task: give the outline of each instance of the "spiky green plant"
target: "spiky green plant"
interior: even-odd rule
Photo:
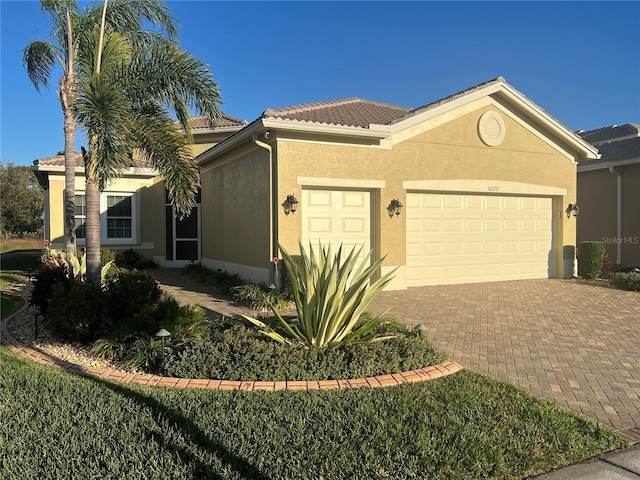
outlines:
[[[320,247],[317,255],[310,244],[308,254],[300,242],[300,251],[301,261],[297,261],[280,246],[284,262],[290,277],[298,318],[292,321],[285,320],[274,307],[275,321],[273,327],[259,320],[245,316],[247,320],[261,328],[263,333],[279,342],[319,347],[333,347],[346,343],[364,343],[392,338],[396,335],[386,335],[375,328],[379,323],[381,315],[361,323],[360,319],[373,299],[393,278],[395,270],[384,275],[372,282],[384,259],[383,257],[370,265],[367,259],[359,261],[362,247],[354,247],[344,259],[342,245],[334,257],[330,248]]]

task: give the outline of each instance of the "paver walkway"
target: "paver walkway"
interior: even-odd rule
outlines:
[[[631,440],[640,441],[640,293],[617,290],[569,280],[547,279],[411,288],[407,291],[381,292],[370,309],[375,314],[391,308],[389,315],[409,325],[423,323],[436,347],[465,367],[496,376],[597,420],[620,432]]]

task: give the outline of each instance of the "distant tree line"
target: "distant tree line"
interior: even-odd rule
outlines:
[[[44,208],[43,191],[31,169],[26,166],[17,166],[12,163],[0,162],[0,237],[4,238],[19,237],[33,237],[42,236]]]

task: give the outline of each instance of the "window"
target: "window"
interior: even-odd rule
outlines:
[[[107,194],[106,197],[107,204],[106,217],[107,226],[106,235],[108,239],[132,239],[132,226],[133,222],[132,213],[132,200],[130,195],[111,195]]]
[[[86,239],[86,198],[84,194],[75,194],[75,211],[74,216],[75,220],[76,236],[77,239]]]
[[[103,192],[100,198],[100,219],[101,243],[110,244],[131,244],[136,242],[136,198],[133,192],[121,192],[117,193]],[[87,212],[85,192],[75,194],[75,215],[76,237],[82,245],[86,237],[86,218]]]

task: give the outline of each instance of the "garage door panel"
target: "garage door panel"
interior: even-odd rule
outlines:
[[[308,231],[313,234],[319,235],[320,234],[327,234],[332,231],[332,219],[327,217],[318,217],[309,219],[307,223],[308,225]]]
[[[342,192],[342,205],[345,211],[349,209],[349,208],[353,208],[357,210],[361,210],[365,208],[365,196],[368,200],[369,196],[367,192]]]
[[[321,189],[315,190],[303,189],[301,210],[302,218],[302,240],[305,245],[310,243],[316,248],[320,244],[326,247],[330,246],[335,254],[342,243],[344,253],[349,253],[354,246],[362,247],[360,258],[370,260],[370,253],[372,248],[371,235],[371,196],[369,191],[352,191]]]
[[[327,191],[309,191],[308,193],[306,202],[309,207],[331,207],[332,199],[331,192]]]
[[[552,202],[551,198],[513,197],[490,195],[475,195],[419,193],[408,193],[407,198],[407,280],[409,286],[436,284],[461,283],[548,277],[553,235]]]

